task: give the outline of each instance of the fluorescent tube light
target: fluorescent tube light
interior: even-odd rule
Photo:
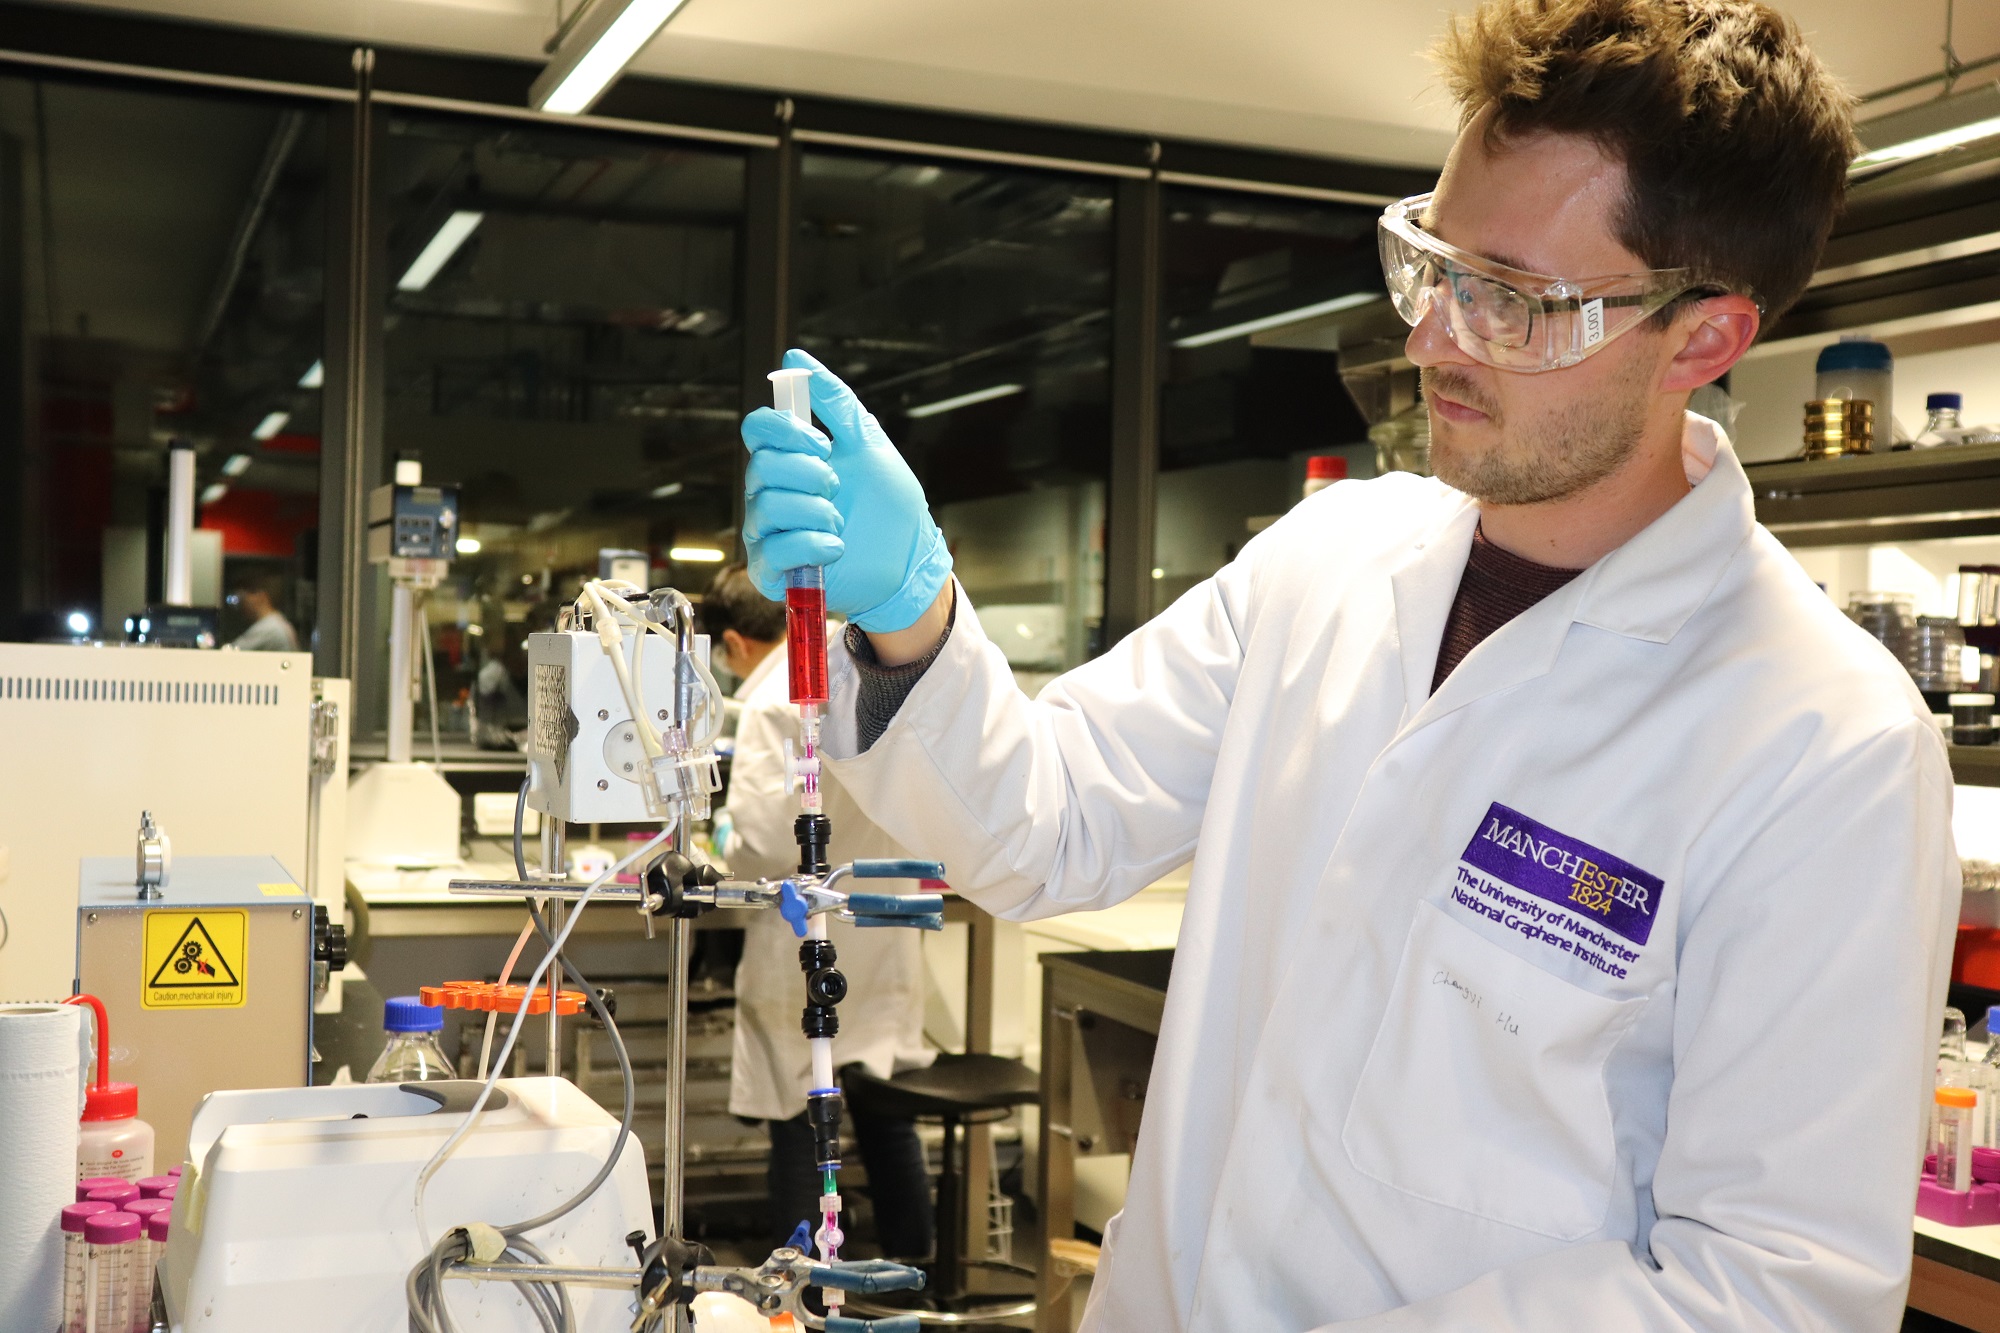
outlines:
[[[397,283],[398,290],[421,291],[430,283],[483,221],[483,211],[457,210],[449,216],[412,262]]]
[[[675,546],[670,549],[669,556],[672,561],[694,563],[721,563],[725,558],[725,553],[719,549],[708,547],[687,547]]]
[[[290,420],[290,413],[279,410],[268,413],[251,432],[252,438],[261,441],[269,440],[281,432]]]
[[[206,505],[215,503],[225,496],[229,488],[225,483],[218,481],[207,486],[200,494],[199,499],[200,503]]]
[[[478,553],[482,548],[482,543],[478,538],[463,536],[456,539],[455,549],[458,554],[469,555]]]
[[[1176,339],[1171,345],[1183,349],[1196,348],[1364,305],[1383,298],[1377,292],[1355,292],[1346,295]]]
[[[683,483],[677,482],[670,482],[652,489],[650,493],[650,498],[657,499],[666,499],[678,494],[683,490]]]
[[[252,460],[248,454],[236,454],[230,456],[222,465],[220,470],[223,476],[233,478],[240,476],[248,469]]]
[[[1850,164],[1849,175],[1930,156],[2000,136],[2000,86],[1990,82],[1963,92],[1931,100],[1863,122],[1854,127],[1863,151]]]
[[[562,114],[578,114],[589,111],[681,6],[682,0],[595,0],[559,45],[547,66],[530,87],[529,104],[533,109]]]
[[[905,415],[912,419],[921,419],[955,410],[967,406],[1024,392],[1024,386],[1016,382],[994,386],[941,400],[908,408]]]
[[[324,365],[323,360],[316,360],[301,377],[297,383],[299,388],[306,389],[319,389],[323,387],[324,381]]]
[[[2000,135],[2000,117],[1977,121],[1943,130],[1860,154],[1852,162],[1850,171],[1859,171],[1927,156]]]

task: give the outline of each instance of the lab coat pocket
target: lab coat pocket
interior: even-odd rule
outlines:
[[[1644,999],[1610,1000],[1561,979],[1487,941],[1430,902],[1422,902],[1411,928],[1385,1016],[1366,1061],[1341,1136],[1348,1158],[1359,1172],[1400,1191],[1509,1226],[1568,1242],[1589,1235],[1604,1224],[1615,1174],[1615,1137],[1605,1079],[1606,1059],[1637,1016]]]

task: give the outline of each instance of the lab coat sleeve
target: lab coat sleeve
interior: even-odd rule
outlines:
[[[1095,660],[1056,679],[1032,702],[1019,690],[1002,651],[987,639],[961,587],[954,627],[942,651],[879,740],[863,754],[853,754],[854,668],[843,652],[836,655],[829,751],[837,777],[872,819],[915,855],[944,861],[950,884],[995,914],[1021,920],[1113,905],[1191,857],[1241,663],[1258,541],[1244,555]]]
[[[1595,1333],[1888,1333],[1900,1327],[1912,1253],[1912,1214],[1935,1057],[1937,1023],[1956,925],[1960,876],[1951,838],[1949,769],[1936,732],[1915,719],[1896,726],[1787,798],[1716,874],[1706,898],[1682,924],[1674,1037],[1675,1073],[1652,1196],[1659,1218],[1636,1250],[1617,1240],[1576,1245],[1488,1273],[1465,1287],[1382,1314],[1326,1327],[1344,1333],[1528,1333],[1588,1327]]]
[[[799,810],[798,795],[787,791],[783,754],[785,739],[798,743],[799,729],[795,706],[752,698],[743,702],[726,802],[735,828],[724,854],[734,875],[745,878],[782,878],[795,872],[798,865],[798,850],[792,827]]]

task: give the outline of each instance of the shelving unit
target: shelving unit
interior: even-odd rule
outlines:
[[[2000,443],[1819,460],[1790,460],[1746,465],[1758,520],[1789,546],[1810,547],[2000,534],[2000,447]]]

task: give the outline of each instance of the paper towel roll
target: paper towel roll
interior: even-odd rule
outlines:
[[[62,1273],[61,1207],[74,1200],[79,1125],[76,1101],[80,1075],[80,1013],[76,1007],[53,1004],[0,1004],[0,1333],[47,1333],[59,1320]]]

